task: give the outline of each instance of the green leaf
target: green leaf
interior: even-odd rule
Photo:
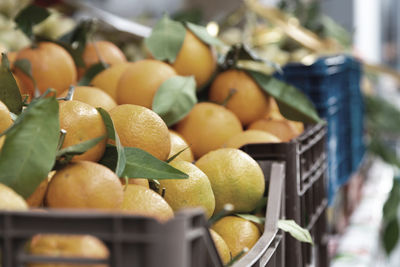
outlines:
[[[390,147],[380,140],[377,136],[373,136],[370,141],[368,145],[368,151],[379,157],[384,161],[392,165],[394,165],[400,168],[400,160],[397,156],[396,151],[391,147]]]
[[[197,102],[196,91],[196,85],[195,80],[192,76],[190,77],[174,76],[165,81],[159,88],[156,93],[154,97],[152,107],[153,111],[157,113],[165,122],[169,127],[179,121],[186,116]]]
[[[285,232],[288,232],[291,236],[300,241],[313,244],[312,238],[308,230],[305,229],[301,227],[293,220],[279,220],[277,224],[277,227]]]
[[[189,148],[189,147],[190,146],[186,147],[181,150],[166,160],[167,163],[169,163],[179,156],[180,154]]]
[[[17,26],[28,38],[32,39],[33,37],[33,26],[45,20],[50,14],[50,13],[47,9],[34,5],[28,5],[27,7],[21,10],[18,14],[15,19]]]
[[[18,86],[12,73],[9,67],[9,62],[7,58],[6,54],[2,54],[2,62],[0,68],[0,99],[8,108],[12,113],[18,114],[21,112],[23,104],[21,95]]]
[[[257,83],[265,92],[274,97],[278,104],[279,109],[283,116],[290,120],[299,121],[306,123],[315,123],[322,122],[312,102],[301,91],[294,87],[278,80],[272,77],[258,72],[252,71],[246,71]]]
[[[10,129],[6,133],[6,138],[0,153],[0,182],[12,188],[19,194],[26,198],[30,196],[43,179],[45,179],[52,168],[55,161],[59,136],[59,118],[58,111],[59,105],[54,95],[50,97],[34,99],[29,106],[24,110]]]
[[[368,128],[373,130],[376,132],[386,134],[400,134],[400,110],[396,107],[387,101],[379,97],[365,95],[364,98],[365,109]]]
[[[397,218],[398,211],[400,206],[400,182],[398,179],[394,179],[392,188],[388,198],[385,203],[383,207],[383,221],[388,221],[394,218]]]
[[[210,35],[207,30],[206,27],[198,25],[188,22],[184,23],[186,24],[187,28],[201,40],[205,43],[209,45],[222,46],[226,45],[219,39],[215,37]]]
[[[242,214],[236,213],[238,214],[234,214],[237,216],[247,220],[253,222],[257,224],[264,224],[265,222],[265,218],[250,214]]]
[[[102,108],[97,108],[97,109],[101,115],[106,126],[108,138],[115,141],[116,146],[115,149],[116,154],[115,157],[116,161],[115,166],[111,169],[114,170],[117,175],[117,176],[121,177],[124,169],[125,169],[126,161],[125,151],[121,143],[118,135],[114,127],[113,121],[112,120],[108,112]],[[105,152],[112,153],[114,153],[113,152],[112,148],[107,147]]]
[[[173,64],[183,44],[186,34],[186,30],[182,23],[171,20],[166,14],[155,26],[152,31],[151,35],[145,39],[145,44],[155,59],[163,61],[166,60]]]
[[[383,226],[383,235],[382,239],[385,250],[387,254],[390,254],[396,246],[399,239],[399,224],[397,218],[393,218]]]
[[[108,68],[108,65],[101,62],[88,67],[90,68],[85,72],[85,74],[84,75],[78,83],[79,86],[88,86],[96,75],[104,70]]]
[[[130,178],[136,178],[159,179],[157,180],[166,179],[187,179],[188,175],[173,167],[165,162],[158,159],[153,156],[147,152],[138,148],[129,147],[125,147],[126,165],[122,176],[126,176]]]
[[[80,155],[84,153],[96,145],[105,138],[105,136],[101,136],[96,138],[85,141],[62,149],[58,151],[56,157],[58,158],[62,158],[71,157],[76,155]]]

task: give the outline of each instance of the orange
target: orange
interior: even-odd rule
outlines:
[[[133,63],[120,63],[112,66],[96,75],[91,82],[93,86],[101,89],[107,93],[116,101],[117,98],[116,93],[118,82],[121,76],[128,66],[132,64]]]
[[[160,188],[165,188],[165,193],[164,197],[165,199],[175,212],[185,208],[196,207],[200,207],[204,209],[207,219],[211,217],[214,211],[215,205],[215,199],[210,182],[206,174],[205,174],[196,166],[189,162],[177,160],[170,163],[171,166],[187,174],[190,177],[186,179],[167,179],[159,180]]]
[[[73,257],[97,259],[107,259],[109,256],[109,252],[104,243],[94,236],[86,235],[69,235],[47,234],[41,234],[39,235],[35,235],[29,245],[29,252],[34,255],[48,256],[53,257]],[[67,264],[43,263],[36,263],[34,264],[29,264],[28,267],[72,267],[76,266],[87,267],[105,267],[109,265],[99,264],[94,265],[90,264],[81,265]]]
[[[88,69],[93,65],[100,62],[100,58],[104,62],[112,66],[116,64],[126,62],[126,58],[122,51],[114,44],[108,41],[98,41],[94,42],[87,43],[83,53],[82,58],[85,64],[85,68],[78,68],[79,77],[82,77],[87,69]]]
[[[219,74],[213,82],[210,89],[209,96],[210,101],[213,101],[219,103],[223,103],[227,98],[231,90],[235,90],[235,92],[229,100],[226,105],[227,108],[237,115],[243,125],[247,125],[256,120],[262,118],[269,108],[269,98],[251,77],[243,71],[232,69]]]
[[[107,140],[106,139],[107,133],[105,125],[99,112],[93,107],[85,103],[74,100],[69,101],[60,101],[59,108],[60,128],[66,130],[67,132],[62,148],[63,148],[78,144],[95,138],[104,136],[105,138],[98,143],[93,147],[81,155],[74,156],[73,161],[83,160],[98,161],[104,153]]]
[[[179,152],[185,149],[182,153],[173,160],[182,160],[190,162],[193,162],[194,160],[193,154],[191,149],[187,143],[181,135],[174,131],[170,130],[171,149],[170,154],[168,158],[170,158],[175,155]]]
[[[273,97],[270,97],[269,100],[269,110],[264,114],[263,118],[267,119],[278,120],[285,120],[285,118],[280,112],[278,105],[276,101]]]
[[[129,178],[131,179],[127,179],[129,180],[129,184],[133,184],[143,186],[147,188],[149,188],[149,183],[148,179],[142,178]],[[123,178],[120,179],[122,184],[125,185],[125,179],[121,179]]]
[[[196,162],[196,166],[204,172],[209,177],[214,194],[216,202],[214,214],[222,210],[225,204],[233,204],[235,212],[250,212],[256,208],[256,206],[262,197],[265,189],[265,182],[263,173],[257,162],[247,154],[239,149],[227,148],[222,148],[208,153],[202,157]]]
[[[4,103],[0,101],[0,133],[1,133],[8,129],[13,123],[12,118],[10,114],[10,112],[8,108]]]
[[[109,110],[113,108],[117,105],[113,98],[102,90],[98,88],[94,87],[84,86],[77,86],[75,88],[72,100],[77,100],[90,105],[96,108],[100,107],[108,111]],[[66,97],[68,93],[68,89],[58,96],[61,97]]]
[[[304,132],[304,124],[301,122],[297,121],[293,121],[289,120],[289,124],[291,124],[293,128],[295,128],[297,136]]]
[[[154,218],[162,222],[166,221],[170,219],[174,216],[172,208],[169,205],[161,196],[152,190],[139,185],[129,184],[126,188],[124,192],[124,196],[122,208],[123,211],[134,214],[141,215]]]
[[[40,207],[43,203],[47,190],[48,186],[48,180],[46,176],[46,179],[43,180],[35,190],[26,200],[27,204],[28,202],[29,207]]]
[[[261,235],[259,230],[257,226],[251,222],[239,217],[233,216],[226,216],[220,220],[215,223],[211,228],[215,231],[221,236],[228,246],[232,254],[233,258],[246,248],[251,249],[257,242]]]
[[[224,265],[228,264],[231,259],[231,253],[228,246],[221,236],[218,233],[211,229],[209,229],[210,231],[211,236],[215,245]]]
[[[249,125],[248,129],[259,130],[261,130],[269,133],[276,136],[277,137],[284,142],[288,142],[289,141],[297,136],[298,136],[298,130],[291,124],[286,120],[272,120],[263,119],[256,121]]]
[[[40,93],[44,93],[49,88],[54,88],[58,94],[69,88],[69,86],[76,83],[77,77],[77,72],[74,61],[68,52],[60,46],[49,42],[40,42],[37,47],[27,48],[20,50],[17,55],[16,60],[23,59],[29,60],[31,64],[32,74]],[[31,79],[16,67],[15,73],[21,87],[20,90],[24,93],[34,96],[34,85]]]
[[[237,134],[231,138],[226,142],[225,146],[231,148],[239,148],[247,144],[262,143],[277,143],[281,142],[280,139],[273,135],[269,133],[263,131],[257,130],[247,130],[245,131]]]
[[[230,138],[238,133],[242,132],[242,127],[238,118],[230,111],[222,106],[211,103],[203,102],[195,105],[188,115],[176,125],[176,131],[183,136],[190,145],[195,157],[198,158],[210,151],[222,147]]]
[[[191,32],[187,29],[185,37],[184,42],[176,58],[172,65],[178,74],[184,76],[189,76],[193,75],[196,81],[197,87],[201,87],[206,84],[213,74],[216,68],[217,64],[216,56],[211,47],[203,42],[196,36]]]
[[[19,195],[12,189],[4,184],[0,183],[0,210],[27,210],[28,206],[24,199]]]
[[[148,59],[135,62],[129,65],[121,76],[117,86],[117,90],[116,92],[118,104],[133,104],[143,106],[150,109],[152,108],[153,99],[156,92],[163,82],[177,74],[172,67],[165,63],[160,61],[149,59]]]
[[[164,122],[156,113],[149,109],[141,106],[125,104],[116,107],[110,110],[110,115],[113,121],[116,130],[123,146],[130,147],[136,147],[144,150],[161,160],[166,160],[170,153],[170,137],[168,128]]]
[[[97,163],[86,161],[80,161],[68,165],[55,173],[49,184],[46,199],[47,205],[52,208],[77,208],[106,209],[108,210],[121,208],[123,197],[123,189],[120,181],[116,174],[106,167]]]

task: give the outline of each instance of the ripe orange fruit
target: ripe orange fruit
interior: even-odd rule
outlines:
[[[251,77],[243,71],[234,69],[219,74],[213,82],[210,89],[209,96],[210,100],[221,104],[228,96],[231,90],[236,90],[232,97],[228,101],[226,107],[237,115],[243,125],[247,125],[256,120],[262,118],[269,108],[269,98]]]
[[[10,113],[9,109],[8,108],[4,103],[0,101],[0,133],[4,132],[4,131],[10,127],[13,123]]]
[[[242,127],[238,118],[230,111],[222,106],[211,103],[203,102],[195,105],[188,115],[176,125],[176,131],[183,136],[188,143],[191,144],[191,148],[194,154],[195,158],[198,158],[210,151],[222,147],[225,142],[238,133],[242,132]]]
[[[123,73],[127,68],[130,65],[134,63],[120,63],[112,66],[96,75],[91,82],[93,86],[101,89],[107,93],[116,101],[117,99],[116,93],[118,82],[120,78]]]
[[[262,197],[265,189],[265,182],[263,173],[257,162],[247,154],[241,150],[230,148],[222,148],[208,153],[202,157],[195,164],[209,177],[216,201],[215,214],[222,210],[224,205],[229,203],[234,205],[234,212],[250,212],[255,209],[256,205]]]
[[[207,219],[211,217],[214,211],[215,205],[215,199],[210,182],[206,174],[205,174],[197,167],[190,162],[182,161],[172,161],[170,165],[187,174],[190,177],[186,179],[167,179],[159,180],[160,188],[166,188],[164,197],[167,202],[175,212],[184,208],[195,207],[200,207],[204,209]]]
[[[149,188],[149,183],[148,179],[142,178],[130,178],[132,179],[128,179],[129,183],[129,184],[133,184],[142,186],[148,188]],[[125,179],[123,179],[121,178],[120,180],[123,185],[125,185]]]
[[[231,259],[231,253],[228,246],[221,236],[218,233],[211,229],[209,229],[210,231],[211,236],[215,245],[224,265],[228,264]]]
[[[105,209],[120,209],[123,201],[123,189],[120,181],[117,175],[108,168],[100,164],[88,161],[79,161],[68,165],[62,169],[57,171],[49,183],[46,199],[47,205],[52,208],[82,208]]]
[[[121,105],[114,108],[109,112],[114,124],[114,126],[119,136],[122,145],[128,147],[136,147],[144,150],[161,160],[166,160],[170,152],[170,137],[168,128],[164,122],[156,113],[149,109],[141,106],[125,104],[126,105]]]
[[[82,58],[85,64],[85,68],[78,68],[79,77],[82,77],[88,68],[89,69],[93,65],[100,62],[100,58],[104,62],[112,66],[116,64],[126,62],[126,58],[122,51],[114,44],[108,41],[98,41],[94,42],[87,43],[84,51],[82,55]]]
[[[285,118],[280,112],[279,107],[276,101],[273,97],[270,97],[269,100],[269,110],[265,113],[263,118],[267,119],[276,120],[285,120]]]
[[[259,130],[264,131],[276,136],[277,137],[284,142],[288,142],[289,141],[297,136],[298,136],[298,130],[286,120],[272,120],[263,119],[256,121],[249,125],[248,129]]]
[[[19,195],[12,189],[5,185],[1,183],[0,184],[0,210],[27,210],[28,206],[24,199]]]
[[[261,235],[259,230],[257,226],[251,222],[239,217],[233,216],[226,216],[220,220],[215,223],[211,228],[215,231],[221,236],[228,246],[232,254],[233,258],[246,248],[251,249],[257,242]]]
[[[16,60],[23,59],[29,60],[31,64],[32,74],[35,80],[40,93],[44,93],[48,88],[52,88],[56,90],[58,94],[69,88],[69,86],[76,83],[77,77],[77,72],[74,61],[68,52],[60,46],[49,42],[40,42],[37,47],[27,48],[20,50],[17,55]],[[17,68],[16,67],[15,72],[21,86],[20,90],[25,93],[30,95],[31,97],[34,96],[34,85],[30,78]]]
[[[35,190],[26,200],[26,201],[30,208],[31,207],[40,207],[43,203],[47,190],[48,186],[48,180],[46,176],[46,179],[43,180]]]
[[[77,86],[75,88],[72,100],[77,100],[90,105],[95,108],[100,107],[108,111],[109,110],[113,108],[117,105],[113,98],[101,89],[95,87],[83,86]],[[58,96],[61,97],[66,97],[68,93],[68,89]]]
[[[194,160],[193,154],[191,149],[187,143],[183,138],[181,135],[174,131],[170,130],[171,150],[169,155],[168,158],[170,158],[175,155],[179,152],[185,149],[182,153],[173,160],[182,160],[190,162],[193,162]]]
[[[247,144],[260,143],[277,143],[281,142],[281,140],[275,136],[269,133],[263,131],[257,130],[246,130],[246,131],[239,133],[232,137],[226,142],[225,146],[229,148],[239,148]]]
[[[81,155],[74,156],[73,161],[83,160],[98,161],[104,153],[107,140],[106,139],[107,133],[105,125],[99,112],[93,107],[85,103],[74,100],[69,101],[60,101],[59,108],[60,128],[66,130],[67,132],[62,148],[68,147],[74,145],[102,136],[106,137],[93,147]]]
[[[129,65],[121,76],[117,86],[117,90],[116,92],[118,104],[133,104],[143,106],[150,109],[152,108],[153,99],[156,92],[163,82],[176,75],[175,70],[170,66],[164,62],[150,59],[137,61]]]
[[[166,221],[172,218],[174,215],[172,208],[169,205],[161,196],[152,190],[139,185],[129,184],[126,188],[124,192],[124,197],[123,201],[122,210],[126,212],[149,217],[152,217],[162,222]]]
[[[203,86],[211,77],[216,69],[217,64],[216,56],[211,47],[203,42],[196,36],[191,32],[187,29],[185,37],[184,42],[176,58],[176,59],[172,65],[178,74],[184,76],[189,76],[194,75],[196,82],[198,88]]]
[[[103,242],[94,236],[86,235],[69,235],[47,234],[40,234],[33,237],[29,245],[29,252],[34,255],[48,256],[53,257],[73,257],[97,259],[108,259],[109,255],[108,249]],[[59,264],[33,263],[28,265],[31,267],[72,267],[77,265],[71,264]],[[79,265],[83,267],[105,267],[109,265],[101,264],[91,265],[85,264],[87,265]]]

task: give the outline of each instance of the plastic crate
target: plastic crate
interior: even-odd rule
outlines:
[[[325,211],[328,203],[326,190],[327,184],[327,179],[326,175],[327,169],[325,146],[326,128],[326,124],[317,124],[319,125],[308,126],[302,135],[291,141],[286,143],[256,144],[245,145],[242,149],[257,160],[268,160],[281,161],[285,162],[286,168],[286,204],[286,218],[295,220],[300,225],[308,229],[312,236],[315,244],[313,248],[308,244],[303,244],[289,236],[285,241],[286,261],[286,266],[305,266],[308,264],[315,264],[315,266],[324,267],[329,265],[327,246],[325,236],[327,232],[327,224]]]
[[[177,213],[175,217],[163,225],[153,219],[137,216],[112,213],[103,213],[91,211],[49,210],[45,212],[36,211],[16,212],[0,211],[0,258],[2,267],[22,267],[29,263],[40,262],[107,264],[111,267],[205,267],[223,267],[208,229],[208,224],[201,209],[189,209]],[[236,267],[249,266],[258,266],[279,267],[284,266],[284,257],[283,234],[277,227],[277,221],[284,216],[284,187],[285,173],[284,164],[261,161],[260,164],[264,172],[268,188],[268,201],[267,205],[265,230],[262,236],[251,250],[232,266]],[[110,256],[107,260],[75,258],[57,258],[29,255],[24,249],[27,241],[37,233],[77,234],[87,234],[95,236],[106,244],[110,252]]]
[[[358,169],[364,153],[363,132],[363,111],[362,98],[360,89],[361,67],[360,63],[351,57],[343,55],[321,58],[313,64],[308,66],[298,63],[292,63],[285,66],[282,74],[276,73],[276,77],[289,83],[297,87],[305,93],[315,105],[317,110],[321,117],[327,121],[328,125],[327,147],[328,151],[329,185],[329,203],[333,202],[334,195],[339,186],[346,183],[351,176],[352,173]],[[338,170],[343,159],[350,160],[351,167],[340,171]]]

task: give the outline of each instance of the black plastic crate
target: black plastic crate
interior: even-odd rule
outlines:
[[[46,212],[40,211],[12,212],[0,211],[0,258],[2,262],[1,267],[22,267],[29,263],[42,262],[101,264],[107,264],[112,267],[205,267],[222,267],[222,263],[218,255],[210,234],[208,230],[208,223],[201,209],[188,209],[177,213],[175,217],[166,223],[162,224],[153,219],[145,217],[114,213],[104,213],[92,211],[50,210]],[[284,187],[285,173],[284,164],[273,162],[259,161],[260,165],[264,173],[268,190],[268,198],[265,229],[262,236],[251,250],[246,255],[233,265],[234,267],[251,266],[261,266],[278,267],[285,266],[284,259],[283,233],[277,227],[277,220],[284,217]],[[110,251],[110,257],[105,260],[81,258],[58,258],[30,255],[24,250],[26,243],[35,235],[40,233],[45,234],[84,234],[92,235],[103,241]]]
[[[286,218],[295,220],[300,225],[310,231],[315,244],[313,248],[308,244],[303,244],[289,236],[285,241],[286,261],[286,265],[291,267],[302,266],[313,263],[317,266],[322,267],[329,266],[329,262],[325,237],[327,233],[327,224],[325,211],[328,203],[327,194],[327,159],[325,149],[325,139],[327,131],[325,123],[311,126],[307,126],[303,134],[295,139],[287,143],[255,144],[246,145],[241,149],[257,160],[268,160],[281,161],[285,162],[286,168],[286,196],[285,201],[286,209]]]

